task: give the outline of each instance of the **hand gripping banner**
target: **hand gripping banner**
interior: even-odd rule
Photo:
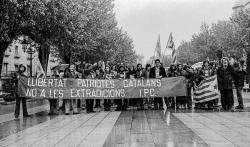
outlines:
[[[88,79],[74,79],[42,78],[32,78],[20,77],[18,84],[18,93],[20,97],[27,97],[37,99],[109,99],[132,98],[159,97],[178,96],[186,96],[186,79],[183,77],[178,77],[158,79],[128,79],[122,80],[116,79],[110,80]]]

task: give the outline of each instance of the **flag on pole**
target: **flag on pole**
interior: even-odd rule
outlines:
[[[154,58],[157,59],[161,59],[161,49],[160,40],[160,36],[159,34],[158,38],[155,50],[155,54]]]
[[[171,32],[168,40],[167,47],[165,48],[168,48],[172,50],[172,57],[171,55],[172,59],[172,63],[176,64],[177,63],[177,59],[176,54],[175,45],[173,39],[172,33]]]
[[[217,76],[215,75],[216,76],[207,77],[201,82],[199,86],[195,88],[194,93],[194,101],[195,103],[199,103],[208,101],[219,98],[220,96],[218,88],[217,80]]]

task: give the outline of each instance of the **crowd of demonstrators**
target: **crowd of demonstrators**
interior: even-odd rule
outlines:
[[[176,106],[177,109],[190,109],[192,106],[192,98],[191,100],[192,89],[194,90],[201,82],[203,80],[208,77],[212,76],[217,75],[218,83],[218,88],[220,92],[221,97],[220,97],[222,108],[225,110],[232,110],[234,105],[234,100],[233,89],[235,85],[238,102],[239,105],[234,108],[239,109],[243,109],[244,107],[242,97],[242,88],[244,87],[244,83],[245,75],[247,75],[246,68],[244,68],[244,62],[238,62],[230,63],[227,57],[223,57],[220,62],[209,62],[209,60],[205,60],[201,68],[194,69],[188,65],[177,63],[179,64],[172,64],[169,68],[167,73],[167,77],[184,76],[187,80],[187,96],[177,96],[175,100],[174,97],[169,97],[165,99],[166,105],[169,108],[173,108]],[[218,99],[213,99],[215,100],[211,100],[204,102],[195,104],[195,108],[200,109],[212,109],[218,106]]]
[[[94,64],[86,63],[81,63],[77,65],[71,64],[62,72],[54,72],[51,78],[70,78],[93,79],[105,79],[109,80],[114,79],[122,80],[127,79],[143,79],[156,78],[160,79],[162,78],[184,76],[187,80],[187,96],[167,97],[158,97],[152,98],[148,97],[142,98],[134,98],[130,99],[126,98],[118,99],[103,99],[105,100],[97,99],[64,99],[61,105],[59,107],[59,100],[54,99],[50,99],[50,115],[58,115],[60,110],[63,110],[65,115],[72,114],[78,114],[81,110],[86,109],[87,114],[94,112],[94,108],[99,110],[110,111],[112,107],[119,111],[126,111],[130,106],[137,107],[138,110],[150,109],[159,110],[163,110],[164,100],[168,109],[174,108],[179,109],[188,109],[192,108],[192,92],[201,82],[204,78],[217,75],[218,83],[218,88],[221,94],[221,102],[223,110],[231,110],[234,104],[233,93],[233,82],[237,92],[238,104],[237,109],[243,109],[242,90],[244,86],[244,77],[247,73],[243,67],[243,63],[234,63],[231,65],[227,57],[221,58],[220,64],[216,62],[209,62],[208,60],[204,61],[202,67],[195,69],[188,65],[179,63],[170,65],[169,69],[166,71],[159,59],[155,59],[154,66],[148,64],[144,67],[140,63],[135,66],[127,66],[122,63],[115,65],[109,62],[100,61]],[[196,104],[195,103],[195,108],[203,108],[210,109],[218,105],[218,99]],[[19,116],[20,102],[22,99],[24,112],[24,116],[29,116],[27,111],[25,98],[17,98],[16,104],[15,117]],[[18,74],[22,75],[25,71],[25,67],[20,65]]]

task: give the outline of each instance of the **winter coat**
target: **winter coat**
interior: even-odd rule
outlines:
[[[146,79],[149,79],[150,71],[148,71],[144,69],[142,72],[142,77]]]
[[[218,82],[218,86],[219,90],[228,90],[233,88],[233,79],[232,74],[233,76],[233,70],[232,66],[228,65],[226,69],[225,69],[221,67],[219,67],[218,71],[217,69]]]
[[[136,79],[141,78],[142,78],[142,75],[143,69],[139,70],[136,70],[135,74],[135,78],[138,78]]]
[[[177,72],[175,71],[169,70],[167,74],[167,77],[176,77],[177,76]]]
[[[235,87],[244,87],[245,74],[246,76],[247,74],[247,72],[243,70],[238,70],[240,71],[234,71],[233,75],[233,79]]]
[[[149,77],[152,78],[156,78],[156,67],[152,67],[150,71]],[[166,77],[166,73],[164,67],[160,67],[159,70],[159,77],[160,75],[163,79],[164,78]]]

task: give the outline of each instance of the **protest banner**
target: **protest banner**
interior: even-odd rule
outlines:
[[[90,79],[74,79],[42,78],[32,78],[20,77],[18,84],[18,92],[20,97],[26,97],[40,99],[88,99],[109,99],[132,98],[159,97],[176,96],[186,96],[186,79],[183,77],[178,77],[158,79],[127,79],[123,80],[115,79],[108,80]]]

